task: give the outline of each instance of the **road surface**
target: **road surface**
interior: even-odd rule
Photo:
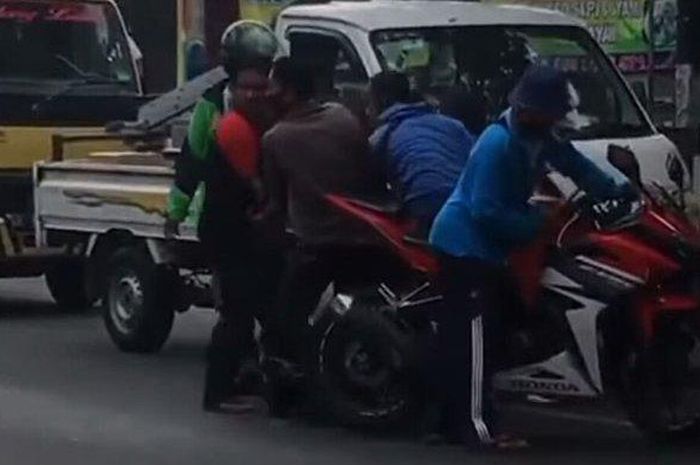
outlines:
[[[172,338],[160,354],[149,356],[122,354],[110,343],[97,314],[74,315],[58,313],[39,280],[0,281],[0,465],[78,465],[239,464],[318,465],[507,464],[544,464],[558,459],[567,465],[582,464],[696,464],[700,458],[700,447],[653,449],[624,421],[580,414],[564,416],[558,414],[534,415],[528,408],[511,411],[506,415],[511,428],[530,434],[534,447],[525,453],[495,454],[471,454],[457,447],[426,447],[411,437],[378,437],[297,419],[288,421],[268,419],[262,411],[241,415],[206,414],[199,409],[204,347],[214,317],[211,311],[200,310],[178,317]]]

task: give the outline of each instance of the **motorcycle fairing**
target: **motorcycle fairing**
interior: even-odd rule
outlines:
[[[569,351],[565,351],[542,362],[512,369],[497,373],[493,379],[494,387],[499,390],[508,392],[529,393],[582,397],[594,397],[598,395],[596,390],[587,379],[581,370],[575,356]]]
[[[564,316],[550,315],[561,323],[559,330],[568,335],[569,341],[563,351],[544,361],[505,371],[496,375],[496,385],[498,389],[513,392],[524,392],[585,397],[597,396],[604,391],[600,361],[597,324],[600,314],[621,296],[631,292],[644,283],[640,278],[583,255],[573,256],[563,253],[558,255],[544,272],[541,283],[545,292],[539,305],[541,309],[558,309]],[[547,305],[547,299],[567,302],[563,305]]]

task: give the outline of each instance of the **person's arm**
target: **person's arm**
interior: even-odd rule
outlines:
[[[250,122],[237,112],[232,112],[220,119],[217,125],[216,132],[216,138],[219,149],[224,156],[230,168],[246,179],[251,180],[260,175],[259,162],[261,147],[260,137]]]
[[[393,134],[396,129],[396,125],[385,124],[375,130],[376,131],[369,137],[369,152],[372,158],[371,162],[382,175],[384,180],[386,181],[391,164],[390,141]]]
[[[508,137],[504,129],[498,126],[492,126],[477,144],[468,163],[468,169],[472,171],[471,176],[462,176],[459,184],[471,182],[471,205],[473,218],[497,240],[515,244],[527,243],[533,239],[542,227],[543,219],[539,212],[528,205],[512,205],[507,201],[508,185],[522,176],[524,182],[524,173],[514,173],[508,161]]]
[[[380,126],[371,134],[368,140],[372,154],[378,155],[377,151],[381,140],[385,131],[386,127],[384,126]]]
[[[603,170],[591,160],[581,153],[570,143],[564,144],[554,144],[548,148],[547,160],[551,166],[562,174],[568,177],[580,188],[594,197],[603,199],[622,195],[632,190],[630,183],[618,185],[614,178]]]
[[[465,128],[461,128],[459,133],[460,145],[463,148],[461,153],[464,164],[468,160],[472,150],[476,143],[477,139]]]
[[[192,154],[189,142],[186,138],[180,153],[175,160],[175,178],[169,193],[167,205],[167,215],[168,219],[178,222],[184,221],[188,214],[190,205],[200,182],[203,176],[202,173],[203,169],[197,159]]]
[[[260,216],[260,221],[279,232],[284,230],[286,224],[287,210],[287,195],[288,189],[286,177],[277,159],[277,155],[275,148],[274,135],[268,134],[263,138],[262,145],[262,160],[263,182],[266,195],[266,204]]]
[[[190,205],[197,189],[204,177],[204,165],[211,152],[214,141],[214,122],[218,114],[214,105],[202,99],[197,105],[191,121],[187,137],[175,164],[175,179],[168,196],[167,211],[168,219],[178,222],[184,221],[188,214]]]

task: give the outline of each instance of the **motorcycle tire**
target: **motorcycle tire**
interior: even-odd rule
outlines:
[[[343,317],[327,326],[320,338],[317,360],[314,364],[316,397],[321,409],[327,413],[336,421],[345,426],[373,429],[391,429],[403,423],[415,414],[418,403],[418,363],[416,338],[410,328],[403,327],[380,307],[375,306],[359,307],[355,305]]]
[[[623,394],[630,418],[637,427],[654,443],[675,443],[680,441],[696,439],[700,434],[700,422],[697,417],[684,417],[682,408],[677,402],[687,394],[680,382],[676,382],[671,378],[682,376],[687,367],[689,352],[686,339],[680,334],[668,335],[663,340],[644,350],[640,349],[629,350],[622,365]]]

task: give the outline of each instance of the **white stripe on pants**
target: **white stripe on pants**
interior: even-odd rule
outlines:
[[[485,444],[492,444],[493,440],[486,424],[483,419],[483,386],[484,364],[483,317],[480,315],[472,319],[471,324],[472,359],[471,362],[471,403],[470,407],[471,419],[480,441]]]

